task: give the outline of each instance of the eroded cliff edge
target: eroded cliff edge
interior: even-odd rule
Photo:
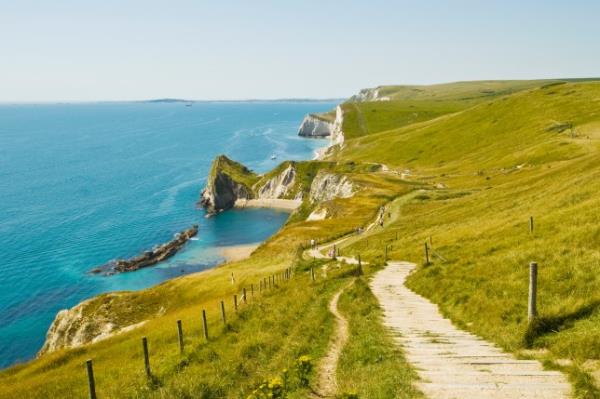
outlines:
[[[305,137],[317,137],[315,138],[329,137],[333,128],[334,118],[329,114],[307,114],[304,118],[299,128],[298,135]]]
[[[258,176],[243,165],[230,159],[224,155],[219,155],[213,162],[208,176],[206,186],[202,192],[199,204],[206,209],[209,215],[232,208],[238,199],[250,199],[254,198],[254,192],[251,187],[258,181]]]
[[[353,196],[359,189],[359,185],[352,181],[352,174],[359,166],[352,163],[340,163],[328,161],[285,161],[267,173],[259,175],[240,163],[230,159],[224,155],[220,155],[213,161],[206,184],[201,194],[200,203],[211,214],[230,209],[241,201],[271,199],[296,201],[302,204],[291,216],[290,221],[316,221],[333,217],[339,207],[335,205],[336,201]],[[153,298],[155,291],[150,289],[137,292],[108,293],[89,299],[69,309],[61,310],[56,316],[47,333],[46,340],[38,355],[66,348],[73,348],[105,339],[113,335],[128,331],[143,325],[146,321],[166,312],[171,304],[162,297]],[[331,141],[333,145],[343,143],[343,134],[341,130],[343,119],[343,110],[338,106],[332,132],[337,139]]]

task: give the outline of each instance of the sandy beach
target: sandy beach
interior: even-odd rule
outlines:
[[[232,246],[220,247],[216,249],[225,257],[227,262],[231,262],[238,261],[248,258],[251,254],[261,243],[253,243],[249,244]]]
[[[277,209],[288,210],[293,211],[301,205],[302,201],[300,200],[271,199],[253,199],[249,200],[238,200],[234,203],[236,208],[272,208]]]

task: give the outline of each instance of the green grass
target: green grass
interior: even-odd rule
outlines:
[[[332,327],[332,321],[327,308],[330,297],[344,282],[344,278],[337,279],[334,274],[326,281],[322,280],[312,284],[307,273],[299,273],[295,278],[262,295],[256,293],[249,305],[241,305],[238,313],[234,314],[231,297],[226,299],[229,324],[225,327],[221,323],[218,303],[194,305],[149,322],[142,328],[110,340],[110,345],[99,343],[76,350],[65,351],[45,356],[32,367],[14,368],[2,374],[1,397],[18,397],[27,391],[26,397],[35,398],[62,397],[85,397],[86,393],[84,361],[89,357],[93,358],[99,397],[140,398],[228,398],[245,397],[262,381],[281,375],[284,369],[292,370],[294,360],[304,354],[317,359],[323,355]],[[144,376],[140,337],[148,336],[153,378],[148,382]],[[179,354],[175,319],[183,320],[186,350],[183,356]],[[210,338],[207,344],[202,337],[200,313],[203,306],[207,309]],[[289,388],[293,397],[305,397],[306,390],[298,387],[293,373],[290,373]]]
[[[372,134],[405,126],[415,123],[429,120],[447,114],[457,112],[466,108],[469,105],[460,102],[451,100],[442,102],[430,101],[398,100],[399,101],[379,102],[364,102],[356,103],[352,102],[343,104],[342,108],[344,113],[343,131],[346,139],[350,139]]]
[[[457,82],[429,85],[424,86],[412,85],[380,86],[380,96],[385,96],[389,97],[393,100],[405,100],[420,101],[424,100],[435,101],[460,101],[473,105],[481,101],[488,100],[512,94],[533,88],[545,86],[557,85],[567,82],[585,82],[599,80],[596,78],[590,78],[586,79],[558,79],[536,80],[507,80],[475,81]]]
[[[440,305],[442,311],[458,325],[500,345],[511,352],[530,347],[543,351],[549,359],[569,359],[579,363],[600,358],[600,213],[600,155],[600,85],[596,83],[567,83],[519,93],[475,106],[464,111],[427,122],[348,141],[344,150],[338,153],[338,159],[372,162],[378,160],[399,170],[412,169],[409,179],[426,184],[426,190],[398,204],[400,217],[341,250],[350,254],[361,253],[364,259],[382,259],[384,244],[394,245],[388,256],[394,259],[406,259],[421,265],[423,261],[423,243],[431,236],[433,240],[433,249],[446,260],[433,256],[432,266],[419,268],[409,279],[408,286]],[[527,327],[528,264],[532,260],[540,264],[538,308],[541,318],[534,327]],[[568,121],[575,125],[576,137],[549,129],[557,121]],[[528,233],[528,218],[535,216],[535,234]],[[592,384],[591,379],[578,377],[576,381]],[[435,188],[441,182],[447,188]],[[590,385],[588,392],[598,392]]]
[[[299,259],[300,247],[312,239],[324,242],[346,235],[372,222],[380,206],[386,205],[385,225],[352,237],[340,248],[343,255],[359,255],[373,266],[365,266],[366,279],[382,264],[385,245],[390,259],[413,261],[420,266],[407,282],[411,288],[435,302],[455,324],[518,354],[530,347],[549,365],[568,361],[577,366],[600,360],[600,133],[600,84],[592,82],[535,82],[459,83],[420,90],[402,88],[390,103],[361,103],[353,120],[351,113],[343,128],[351,132],[343,148],[323,162],[298,162],[298,189],[306,194],[313,177],[322,169],[345,174],[357,187],[354,197],[323,202],[333,218],[308,222],[304,219],[316,206],[306,202],[279,232],[260,246],[250,259],[169,281],[147,290],[115,296],[108,307],[102,307],[103,299],[90,302],[89,317],[102,308],[103,315],[123,325],[149,320],[140,329],[73,350],[64,350],[0,372],[0,397],[80,397],[85,395],[84,359],[94,357],[102,397],[243,397],[260,381],[277,375],[301,354],[310,353],[317,362],[324,353],[333,325],[326,306],[333,293],[348,281],[344,270],[330,273],[327,280],[312,286],[307,279],[308,262]],[[344,391],[357,390],[364,397],[419,397],[410,387],[413,375],[381,325],[381,314],[367,288],[360,280],[341,297],[340,308],[349,317],[351,336],[337,371]],[[219,332],[218,303],[260,277],[289,266],[297,267],[299,284],[284,286],[242,312],[232,323],[232,330],[201,345],[199,310],[205,308],[211,311],[211,330]],[[527,326],[528,262],[539,262],[539,321],[533,326]],[[565,367],[580,399],[598,398],[598,388],[588,368]],[[140,354],[140,335],[148,335],[157,379],[152,385],[145,382]],[[175,319],[183,319],[190,350],[182,360],[176,350]],[[225,162],[227,172],[251,185],[261,178],[236,163]],[[423,243],[432,238],[432,265],[423,266]],[[290,398],[303,397],[307,391],[294,388]],[[535,233],[528,232],[529,216],[535,216]],[[230,285],[230,272],[236,273],[237,286]],[[412,117],[410,100],[420,116]],[[378,164],[386,164],[391,170],[384,173]],[[573,125],[573,130],[556,127]],[[363,382],[358,374],[369,375]]]
[[[567,84],[545,89],[535,89],[481,104],[464,111],[417,124],[348,141],[344,149],[336,156],[340,159],[349,159],[366,162],[379,162],[398,167],[424,169],[428,173],[433,170],[438,173],[473,173],[493,168],[494,172],[524,164],[538,165],[551,161],[565,160],[580,155],[587,149],[585,136],[579,136],[579,140],[549,130],[557,121],[573,123],[576,129],[585,131],[587,124],[597,119],[599,83]]]

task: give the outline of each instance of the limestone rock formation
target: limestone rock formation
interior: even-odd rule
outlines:
[[[251,186],[258,180],[258,176],[244,166],[232,160],[223,155],[219,155],[213,162],[208,178],[206,186],[201,194],[200,205],[206,209],[209,215],[228,209],[232,208],[238,199],[251,199],[255,197]]]
[[[280,199],[285,198],[291,191],[294,185],[297,171],[291,162],[282,172],[267,180],[264,184],[258,183],[261,186],[256,189],[258,199]]]
[[[198,225],[195,225],[174,235],[173,239],[165,243],[156,246],[151,250],[145,251],[141,254],[128,259],[118,259],[101,266],[90,271],[95,274],[101,273],[106,275],[134,271],[154,265],[171,257],[177,253],[191,238],[197,235],[198,231]]]
[[[138,320],[128,317],[123,318],[122,314],[115,312],[115,308],[122,310],[122,302],[127,299],[123,293],[107,293],[82,302],[72,308],[59,311],[49,329],[43,346],[39,352],[38,356],[66,348],[73,348],[105,339],[115,334],[126,332],[136,328],[145,323],[144,319]],[[139,317],[149,317],[162,313],[157,309],[147,309]]]
[[[329,137],[333,126],[332,122],[322,117],[315,114],[306,115],[299,129],[298,134],[299,136],[308,137]]]
[[[354,195],[354,185],[345,175],[331,173],[321,170],[316,175],[311,185],[310,192],[310,201],[313,203],[327,201],[337,198],[348,198]]]
[[[342,129],[344,116],[343,115],[343,109],[339,104],[336,108],[336,115],[331,131],[331,145],[338,145],[343,146],[344,141],[345,137]]]
[[[359,102],[380,101],[391,101],[390,97],[386,96],[382,96],[380,92],[380,86],[375,88],[368,88],[360,90],[360,92],[349,99],[350,102]]]

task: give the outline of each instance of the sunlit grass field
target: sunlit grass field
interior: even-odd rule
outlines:
[[[321,168],[347,175],[357,187],[354,197],[324,203],[333,217],[320,221],[304,221],[316,205],[306,202],[282,229],[257,249],[251,258],[193,275],[182,277],[141,292],[119,294],[109,306],[115,320],[127,325],[147,320],[140,328],[91,345],[47,355],[38,360],[0,372],[0,398],[86,397],[85,360],[93,357],[99,397],[164,398],[246,398],[260,382],[290,372],[289,398],[305,397],[311,389],[298,386],[292,371],[299,355],[310,355],[316,366],[326,350],[334,322],[326,307],[333,294],[354,279],[350,266],[330,267],[326,279],[320,272],[314,284],[309,277],[309,267],[320,268],[323,262],[302,258],[302,247],[312,238],[324,243],[371,224],[383,204],[386,208],[385,224],[360,235],[354,235],[339,248],[344,256],[358,256],[366,261],[365,274],[341,295],[340,310],[349,320],[350,338],[338,366],[339,393],[357,392],[360,398],[417,398],[421,395],[410,386],[415,376],[381,324],[381,312],[368,288],[367,281],[383,264],[386,245],[388,258],[415,262],[420,266],[409,279],[408,286],[436,303],[454,323],[521,356],[541,359],[549,367],[562,368],[572,380],[577,398],[597,398],[599,393],[593,376],[600,368],[600,83],[532,81],[524,82],[468,82],[417,91],[398,87],[392,101],[342,105],[349,112],[343,128],[348,134],[345,145],[324,162],[298,163],[302,191]],[[241,307],[236,316],[232,309],[232,296],[253,283],[256,293],[259,279],[290,267],[296,271],[294,278]],[[539,319],[534,325],[527,325],[528,262],[539,263],[538,301]],[[144,377],[141,336],[148,336],[154,379]],[[178,354],[176,320],[181,318],[186,338],[186,352]],[[201,309],[208,310],[210,342],[202,342]],[[220,320],[219,302],[225,299],[230,323],[225,328]],[[429,266],[424,264],[424,242],[432,248]],[[529,231],[529,217],[534,217],[534,232]],[[236,277],[235,285],[230,280],[232,271]]]

